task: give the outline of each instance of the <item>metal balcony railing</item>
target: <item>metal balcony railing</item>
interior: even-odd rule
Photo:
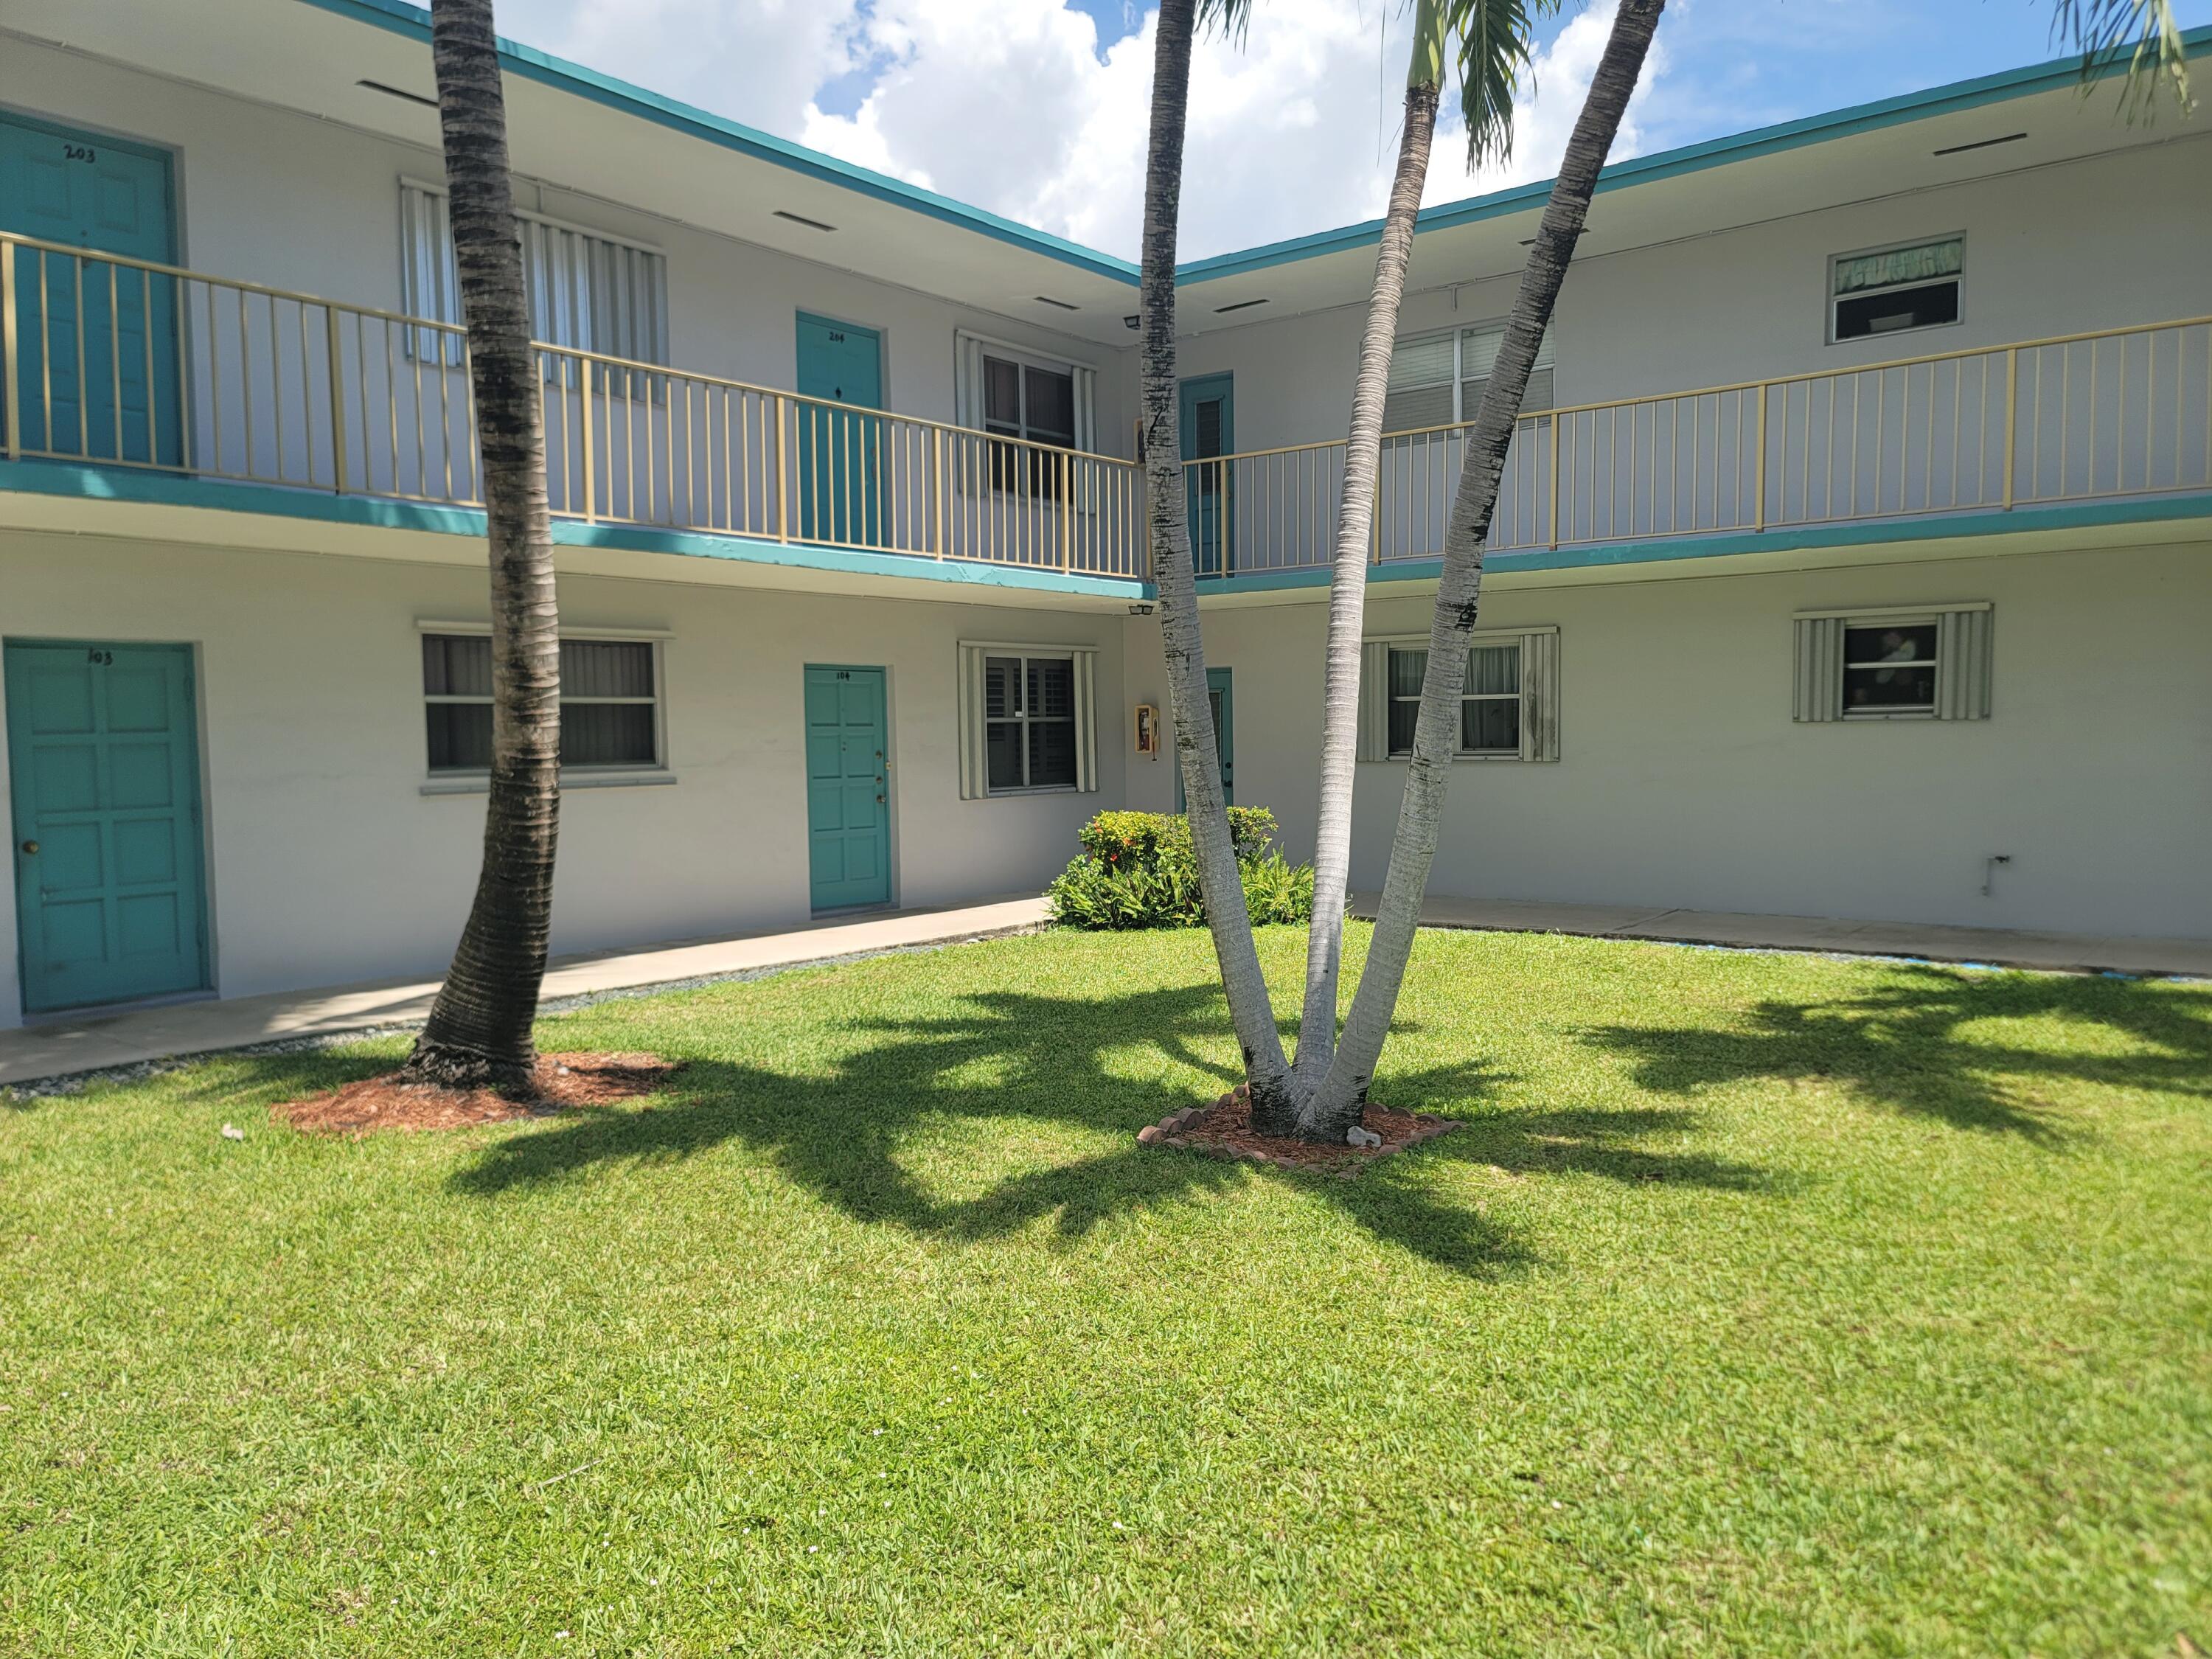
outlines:
[[[1503,553],[2212,489],[2212,318],[2199,318],[1523,414],[1516,424],[1489,543]],[[422,502],[479,506],[481,491],[465,331],[450,325],[10,234],[0,234],[0,356],[4,356],[5,453]],[[555,513],[579,519],[1085,574],[1138,578],[1150,574],[1141,471],[1134,463],[541,343],[549,496]],[[1187,509],[1199,571],[1212,577],[1328,565],[1346,447],[1340,439],[1186,462]],[[1386,435],[1370,556],[1378,562],[1437,557],[1471,428],[1463,423]]]
[[[0,234],[0,356],[5,356],[6,455],[118,465],[419,502],[480,506],[481,487],[465,331],[450,325],[18,236]],[[1139,473],[1133,463],[542,343],[549,497],[554,513],[581,519],[1088,574],[1139,578],[1146,569]]]
[[[1523,414],[1516,423],[1487,547],[1508,554],[1633,540],[1896,519],[2212,488],[2212,318],[2199,318]],[[1331,563],[1346,447],[1341,440],[1231,454],[1187,465],[1195,559],[1201,574],[1234,575]],[[1438,557],[1471,428],[1464,423],[1386,434],[1382,447],[1371,559],[1378,562]]]

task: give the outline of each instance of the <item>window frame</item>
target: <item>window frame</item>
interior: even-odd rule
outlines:
[[[1026,416],[1028,388],[1026,372],[1018,374],[1023,431],[1015,435],[989,430],[987,360],[995,359],[1023,371],[1034,368],[1070,379],[1072,434],[1064,451],[1073,457],[1098,453],[1097,416],[1098,368],[1095,364],[963,329],[956,330],[955,425],[981,436],[986,447],[980,483],[994,495],[1025,493],[1012,487],[1012,480],[1026,473],[1030,481],[1025,495],[1058,503],[1058,469],[1041,465],[1048,454],[1064,447],[1031,435]],[[1000,461],[1001,454],[1036,457],[1027,467]],[[974,487],[964,475],[957,484],[964,492]],[[1078,485],[1078,511],[1085,491]]]
[[[1016,686],[1024,707],[1022,714],[1008,716],[991,716],[987,702],[977,714],[985,743],[981,770],[984,798],[1075,793],[1081,791],[1080,722],[1084,714],[1077,684],[1076,652],[1074,647],[986,647],[983,651],[987,698],[989,664],[995,659],[1017,662]],[[1033,661],[1060,661],[1068,665],[1070,714],[1064,718],[1070,734],[1073,775],[1068,783],[1030,783],[1030,757],[1028,731],[1032,721],[1061,724],[1062,717],[1033,715],[1026,709],[1029,665]],[[988,757],[991,727],[1016,725],[1022,738],[1019,744],[1024,782],[1017,786],[997,787],[989,781]]]
[[[1823,268],[1826,343],[1831,346],[1854,346],[1963,325],[1966,320],[1967,238],[1963,229],[1885,242],[1830,255]],[[1917,324],[1908,327],[1846,337],[1838,332],[1838,308],[1844,301],[1869,294],[1900,294],[1945,283],[1955,283],[1957,292],[1956,314],[1948,321]],[[1960,270],[1953,275],[1899,283],[1885,289],[1862,290],[1855,295],[1838,295],[1834,289],[1838,268],[1850,261],[1953,242],[1960,245]]]
[[[1560,628],[1557,623],[1480,630],[1469,635],[1468,649],[1510,646],[1516,647],[1516,685],[1514,693],[1462,692],[1460,730],[1464,739],[1466,707],[1470,701],[1518,701],[1517,747],[1512,750],[1455,750],[1455,762],[1555,764],[1561,759],[1559,710]],[[1427,651],[1427,634],[1366,635],[1362,638],[1361,704],[1358,759],[1362,764],[1406,763],[1411,750],[1389,749],[1389,715],[1393,702],[1417,701],[1394,697],[1389,690],[1390,659],[1395,653]]]
[[[1923,722],[1982,722],[1992,719],[1994,702],[1994,603],[1987,600],[1963,600],[1887,606],[1833,607],[1796,611],[1792,617],[1793,724],[1867,725]],[[1932,625],[1936,631],[1932,659],[1912,660],[1929,667],[1934,693],[1933,704],[1848,708],[1846,640],[1852,629]],[[1907,665],[1874,662],[1857,664],[1862,668]]]
[[[1474,420],[1475,411],[1464,407],[1467,380],[1467,335],[1495,333],[1502,337],[1510,319],[1504,317],[1421,329],[1399,335],[1393,342],[1393,363],[1399,362],[1405,349],[1449,337],[1454,343],[1451,386],[1453,416],[1443,427],[1460,426]],[[1531,373],[1549,372],[1554,375],[1554,398],[1542,409],[1522,408],[1522,417],[1545,417],[1556,404],[1557,354],[1554,331],[1547,325]],[[1416,435],[1439,429],[1432,427],[1384,428],[1382,434],[1385,439]],[[1385,387],[1386,405],[1390,388]]]
[[[399,175],[401,308],[404,313],[459,329],[466,325],[452,243],[448,185],[403,173]],[[605,343],[563,340],[552,330],[542,343],[560,349],[666,367],[671,365],[668,256],[664,248],[630,236],[516,206],[515,212],[522,231],[525,282],[534,338],[538,337],[538,301],[547,275],[540,265],[534,281],[532,248],[545,240],[547,233],[575,236],[647,257],[653,261],[647,347],[636,353],[611,350]],[[428,228],[417,222],[408,198],[410,191],[430,199],[434,221]],[[429,359],[438,356],[438,348],[415,337],[426,331],[410,330],[407,337],[409,352]],[[463,335],[445,334],[447,362],[454,367],[462,362]],[[586,306],[577,313],[596,334],[592,309]],[[420,303],[424,289],[435,297],[435,306]],[[426,228],[436,238],[429,246],[423,244]]]
[[[1841,720],[1850,721],[1936,719],[1943,667],[1943,629],[1940,611],[1923,612],[1883,613],[1873,616],[1845,616],[1841,618],[1844,653],[1840,659],[1838,691]],[[1924,667],[1929,671],[1930,699],[1924,704],[1899,704],[1854,708],[1848,701],[1850,672],[1855,669]],[[1923,627],[1931,629],[1936,638],[1929,658],[1895,661],[1853,661],[1848,654],[1848,641],[1854,631],[1870,631],[1876,629]]]
[[[560,781],[562,789],[668,784],[676,781],[668,751],[666,647],[673,630],[578,627],[562,627],[557,636],[561,642],[598,641],[647,645],[651,649],[654,692],[651,698],[579,697],[572,700],[580,704],[652,705],[654,760],[650,763],[629,763],[560,767]],[[431,769],[428,763],[427,722],[423,723],[423,794],[483,793],[489,789],[489,769]],[[415,628],[418,640],[434,637],[489,638],[489,623],[418,618]],[[490,705],[491,696],[432,693],[421,687],[421,651],[417,647],[417,701],[422,709],[435,705]]]
[[[1517,630],[1509,635],[1471,635],[1468,647],[1470,655],[1474,650],[1510,648],[1515,653],[1515,687],[1509,692],[1476,692],[1463,690],[1461,697],[1462,744],[1454,751],[1455,759],[1524,759],[1527,741],[1521,729],[1525,700],[1522,635]],[[1466,706],[1470,702],[1510,702],[1516,712],[1516,742],[1512,749],[1470,749],[1464,746]],[[1389,690],[1390,663],[1397,655],[1421,654],[1425,665],[1429,645],[1425,641],[1384,641],[1386,720],[1390,709],[1401,702],[1419,706],[1420,692],[1404,697]],[[1411,744],[1405,749],[1386,748],[1385,759],[1395,761],[1410,757]]]

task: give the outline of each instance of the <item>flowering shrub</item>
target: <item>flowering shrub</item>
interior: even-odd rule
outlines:
[[[1048,893],[1054,921],[1063,926],[1097,930],[1201,926],[1205,919],[1188,821],[1184,816],[1112,810],[1096,816],[1078,835],[1083,852],[1053,884]],[[1231,829],[1249,908],[1255,922],[1296,922],[1310,919],[1314,875],[1310,866],[1291,866],[1273,844],[1277,823],[1265,807],[1230,807]]]

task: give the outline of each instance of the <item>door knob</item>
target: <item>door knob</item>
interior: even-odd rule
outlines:
[[[35,840],[27,840],[21,843],[21,851],[27,855],[36,855],[40,850],[40,843]]]

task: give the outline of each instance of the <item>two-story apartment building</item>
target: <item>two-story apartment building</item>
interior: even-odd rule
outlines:
[[[1610,169],[1515,443],[1436,890],[2190,937],[2212,935],[2202,827],[2212,816],[2212,291],[2203,120],[2127,127],[2061,63],[1632,161]],[[0,918],[0,1023],[93,1006],[436,971],[475,877],[489,714],[482,523],[423,13],[395,0],[214,0],[197,7],[15,0],[0,22],[0,291],[7,453],[0,463],[0,605],[14,881]],[[728,933],[854,907],[949,902],[1042,884],[1102,806],[1173,805],[1172,761],[1136,750],[1137,709],[1165,702],[1135,456],[1133,266],[517,47],[509,112],[544,368],[563,632],[565,801],[556,948],[586,949]],[[1295,852],[1311,840],[1328,545],[1373,225],[1193,264],[1182,272],[1184,446],[1232,793],[1276,808]],[[1395,374],[1365,650],[1357,878],[1380,878],[1443,521],[1465,434],[1542,188],[1457,203],[1425,216]]]

